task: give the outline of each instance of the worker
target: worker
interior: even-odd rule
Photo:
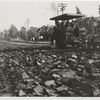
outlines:
[[[75,24],[74,31],[74,35],[75,37],[79,37],[79,28],[77,24]]]

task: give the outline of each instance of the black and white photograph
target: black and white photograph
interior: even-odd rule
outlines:
[[[46,0],[19,0],[7,0],[0,0],[0,97],[100,97],[100,0],[96,1],[74,0]]]

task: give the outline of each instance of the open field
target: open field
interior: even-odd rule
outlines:
[[[17,50],[22,49],[35,48],[42,48],[40,47],[44,48],[48,47],[47,48],[51,46],[50,43],[51,42],[41,42],[31,43],[33,42],[29,43],[15,42],[14,42],[0,41],[0,51],[7,50]]]

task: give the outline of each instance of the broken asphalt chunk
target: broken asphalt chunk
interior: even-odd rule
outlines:
[[[60,76],[56,74],[53,74],[52,77],[56,78],[60,78]]]
[[[52,86],[56,86],[56,84],[54,80],[49,80],[44,83],[44,84],[49,87]]]
[[[22,90],[19,91],[19,96],[26,96],[26,93]]]
[[[40,96],[43,92],[43,87],[41,86],[36,86],[34,89],[35,93],[38,95],[39,94]]]
[[[58,90],[59,92],[64,90],[67,91],[68,90],[68,86],[62,85],[62,86],[57,88],[57,92]]]

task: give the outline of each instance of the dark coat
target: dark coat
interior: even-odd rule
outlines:
[[[75,37],[79,37],[79,28],[77,27],[75,28],[74,29],[74,35]]]

